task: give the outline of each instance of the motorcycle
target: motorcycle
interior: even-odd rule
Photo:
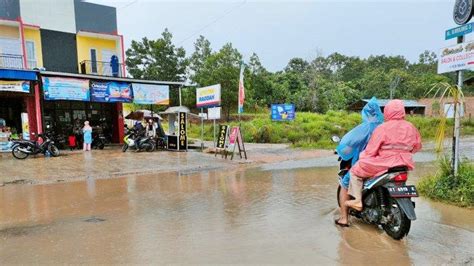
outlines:
[[[126,152],[129,148],[133,148],[137,151],[142,151],[151,152],[155,150],[156,146],[155,142],[154,141],[151,137],[148,137],[144,136],[143,132],[138,132],[137,130],[133,129],[128,132],[128,133],[124,138],[124,144],[121,151]]]
[[[96,149],[100,149],[100,150],[104,149],[105,146],[107,141],[105,136],[103,134],[95,132],[93,132],[92,137],[93,137],[91,145],[92,148]]]
[[[410,198],[419,196],[415,186],[406,184],[408,177],[408,168],[405,166],[398,166],[390,169],[385,173],[380,176],[365,181],[362,194],[363,196],[363,211],[358,211],[353,209],[349,209],[349,215],[353,216],[369,224],[380,225],[387,234],[396,240],[400,240],[409,233],[412,221],[416,220],[415,204]],[[339,176],[340,182],[352,166],[350,161],[344,161],[339,156],[340,166]],[[340,207],[340,194],[342,189],[340,183],[337,189],[337,198],[338,204]],[[332,140],[336,143],[340,141],[339,137],[333,136]]]
[[[17,159],[26,159],[30,155],[34,155],[42,153],[46,156],[48,153],[52,156],[55,157],[59,156],[59,149],[55,145],[54,141],[46,134],[38,134],[37,138],[42,138],[44,142],[40,144],[36,141],[23,141],[19,140],[13,141],[12,150],[12,155]]]

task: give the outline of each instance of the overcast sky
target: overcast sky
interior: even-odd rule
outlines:
[[[337,52],[349,55],[365,57],[372,55],[403,55],[411,61],[417,60],[419,54],[425,50],[432,50],[438,52],[440,48],[454,43],[454,41],[444,41],[444,30],[455,26],[452,17],[454,0],[401,0],[397,1],[379,0],[367,1],[357,0],[335,1],[324,0],[302,1],[256,1],[248,0],[208,1],[190,0],[186,1],[134,0],[89,0],[87,1],[117,7],[119,32],[124,35],[126,49],[132,40],[138,40],[143,37],[158,38],[164,29],[168,28],[174,35],[174,43],[185,48],[189,55],[193,50],[193,43],[200,34],[210,40],[213,49],[217,50],[229,41],[248,59],[253,52],[257,53],[265,67],[272,71],[281,70],[292,57],[300,57],[310,60],[319,54],[326,55]]]

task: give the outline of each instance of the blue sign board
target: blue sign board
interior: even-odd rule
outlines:
[[[445,40],[447,40],[462,36],[473,32],[474,24],[474,23],[469,23],[458,27],[447,30],[445,34]]]
[[[94,102],[124,102],[128,103],[132,102],[133,98],[133,93],[131,85],[132,84],[120,82],[112,82],[90,81],[91,95],[91,100]]]
[[[43,77],[42,79],[43,83],[44,97],[45,100],[68,100],[85,101],[89,101],[90,99],[89,80],[85,79],[62,78],[54,77]]]
[[[295,119],[295,105],[293,104],[272,104],[271,107],[271,119],[274,121],[290,121]]]

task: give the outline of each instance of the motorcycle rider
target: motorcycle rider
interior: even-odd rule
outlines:
[[[377,100],[374,96],[363,108],[361,112],[362,118],[362,123],[357,126],[347,133],[344,136],[336,149],[337,153],[343,161],[346,161],[353,165],[358,161],[359,155],[365,148],[372,134],[376,127],[383,123],[383,115],[378,104]],[[338,225],[344,227],[348,227],[348,209],[344,203],[349,200],[348,191],[347,191],[349,184],[350,174],[348,171],[340,181],[341,188],[340,201],[340,218],[334,221]]]
[[[344,202],[347,207],[361,211],[363,208],[362,198],[363,180],[379,176],[394,167],[405,166],[410,170],[414,170],[413,154],[420,150],[422,146],[421,137],[417,129],[409,122],[405,120],[405,111],[403,102],[400,100],[392,100],[385,106],[384,113],[385,122],[375,129],[365,149],[360,155],[359,161],[351,168],[351,175],[348,193],[356,199]]]

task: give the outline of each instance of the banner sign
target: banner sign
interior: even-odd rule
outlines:
[[[217,120],[221,118],[221,107],[215,107],[213,108],[209,108],[208,111],[208,119],[211,120]]]
[[[92,102],[123,102],[128,103],[132,102],[133,98],[133,93],[132,89],[131,84],[122,82],[112,82],[90,81],[91,97]]]
[[[474,42],[467,42],[450,46],[441,50],[439,57],[438,66],[438,74],[452,72],[461,70],[472,69],[474,68]]]
[[[238,135],[239,131],[239,127],[233,127],[229,136],[229,143],[228,148],[231,152],[232,151],[234,150]]]
[[[50,77],[42,77],[44,96],[44,100],[68,100],[85,101],[89,101],[90,99],[89,80],[85,79],[64,78]]]
[[[29,122],[28,113],[21,113],[22,132],[22,136],[24,140],[30,140],[30,135]]]
[[[201,107],[208,107],[220,105],[221,101],[221,84],[216,84],[218,85],[214,85],[206,87],[196,89],[196,106],[200,108]]]
[[[271,107],[271,119],[274,121],[290,121],[295,119],[295,105],[293,104],[272,104]]]
[[[226,144],[227,135],[228,131],[228,126],[226,125],[219,125],[219,135],[217,143],[217,148],[222,149],[224,149]]]
[[[132,85],[134,97],[134,103],[139,104],[148,104],[165,105],[169,105],[170,100],[169,97],[169,85],[157,85],[143,84],[133,83]]]
[[[29,93],[30,91],[30,82],[28,81],[16,81],[0,80],[0,91],[19,92],[25,93]]]
[[[179,150],[187,150],[187,133],[186,122],[187,114],[184,112],[180,112],[179,115]]]

